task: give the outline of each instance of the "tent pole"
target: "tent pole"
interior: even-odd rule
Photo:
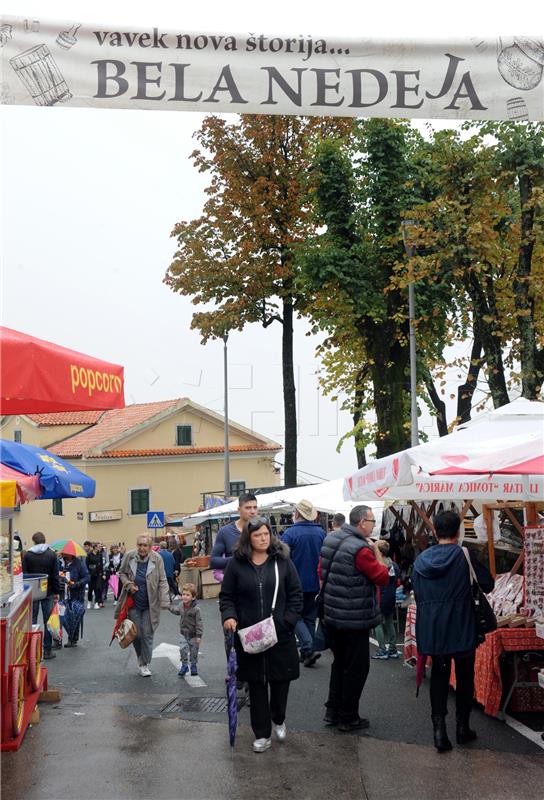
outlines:
[[[493,521],[492,512],[487,504],[483,504],[482,509],[487,531],[488,543],[489,563],[490,571],[494,579],[496,576],[496,568],[494,544],[493,533]]]

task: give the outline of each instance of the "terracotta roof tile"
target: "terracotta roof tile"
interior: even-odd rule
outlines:
[[[224,454],[224,447],[220,446],[211,446],[209,447],[194,448],[188,447],[165,448],[134,450],[117,450],[105,451],[101,454],[89,456],[87,458],[124,458],[166,456],[184,456],[206,454]],[[229,446],[229,453],[259,452],[263,451],[272,452],[276,452],[282,448],[278,445],[257,445],[233,445]]]
[[[60,425],[91,425],[97,423],[104,413],[103,409],[98,411],[63,412],[55,413],[31,414],[24,415],[39,425],[51,426]]]
[[[123,434],[137,433],[137,429],[144,423],[162,415],[170,409],[174,412],[178,408],[184,407],[189,401],[185,398],[166,401],[131,405],[121,409],[115,409],[103,412],[96,424],[50,447],[51,451],[62,457],[71,458],[89,457],[96,458],[119,458],[157,456],[170,456],[224,453],[224,446],[193,448],[184,447],[141,449],[123,449]],[[261,451],[277,452],[282,447],[269,440],[265,440],[257,434],[253,434],[258,440],[253,444],[230,446],[230,453]],[[44,417],[70,416],[67,412],[63,415],[33,415]]]
[[[118,437],[166,410],[179,404],[180,399],[150,403],[129,405],[122,409],[114,409],[103,412],[99,421],[89,429],[82,431],[50,448],[52,452],[60,456],[80,456],[112,439]]]

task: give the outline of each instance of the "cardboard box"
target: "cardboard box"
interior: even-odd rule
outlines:
[[[214,584],[202,584],[202,599],[214,599],[218,598],[221,588],[221,584],[214,582]]]
[[[214,570],[210,569],[201,571],[201,579],[202,585],[212,585],[218,583],[214,576]]]

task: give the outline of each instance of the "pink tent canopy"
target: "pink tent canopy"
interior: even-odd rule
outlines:
[[[39,497],[42,491],[38,476],[29,476],[19,472],[1,463],[0,464],[0,482],[14,482],[16,486],[16,498],[18,503],[26,503]]]
[[[508,405],[483,414],[446,436],[372,462],[344,480],[344,497],[349,500],[380,499],[403,500],[467,498],[477,500],[509,499],[514,500],[540,500],[544,493],[544,403],[519,398]]]

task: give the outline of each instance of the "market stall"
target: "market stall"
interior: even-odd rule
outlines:
[[[18,750],[33,711],[43,690],[47,689],[47,670],[41,666],[42,634],[38,626],[32,626],[32,589],[24,586],[20,553],[14,553],[11,527],[8,533],[0,534],[0,652],[1,750]],[[11,520],[13,509],[1,507],[1,519]],[[20,502],[24,501],[23,495],[19,493]]]
[[[2,493],[2,533],[0,537],[0,664],[1,750],[17,750],[21,744],[32,714],[42,691],[47,689],[48,671],[41,663],[42,633],[38,626],[32,626],[32,603],[34,587],[24,584],[20,554],[13,551],[12,524],[15,504],[37,499],[94,496],[95,482],[68,463],[40,448],[12,442],[0,442],[0,478]],[[123,368],[0,326],[0,415],[124,407]]]
[[[95,481],[66,462],[41,448],[0,440],[0,476],[11,476],[16,491],[4,495],[9,507],[2,507],[2,518],[8,522],[8,530],[0,535],[0,628],[1,632],[0,651],[2,721],[0,746],[2,750],[15,750],[19,747],[41,692],[47,689],[47,670],[42,665],[42,633],[38,625],[32,625],[32,601],[43,598],[47,590],[47,576],[23,576],[20,553],[13,552],[12,522],[15,502],[38,501],[51,498],[92,497],[95,491]],[[25,472],[17,472],[12,466],[17,466]]]
[[[420,518],[422,527],[433,533],[432,516],[439,504],[456,507],[461,517],[476,504],[484,519],[490,570],[496,576],[494,513],[500,511],[519,535],[519,552],[508,572],[498,575],[494,592],[489,596],[499,620],[499,630],[487,635],[485,643],[478,648],[475,668],[476,698],[488,713],[504,715],[507,705],[525,696],[523,710],[544,710],[544,689],[538,687],[538,674],[544,653],[544,640],[536,635],[535,625],[544,615],[544,528],[540,523],[539,512],[544,509],[544,404],[520,398],[508,405],[477,417],[447,436],[373,462],[347,478],[344,483],[344,496],[352,501],[380,497],[390,501],[407,500]],[[407,610],[405,637],[405,663],[414,663],[417,656],[415,637],[416,608],[414,603]],[[522,676],[522,665],[528,668]],[[517,574],[523,565],[523,575]]]

